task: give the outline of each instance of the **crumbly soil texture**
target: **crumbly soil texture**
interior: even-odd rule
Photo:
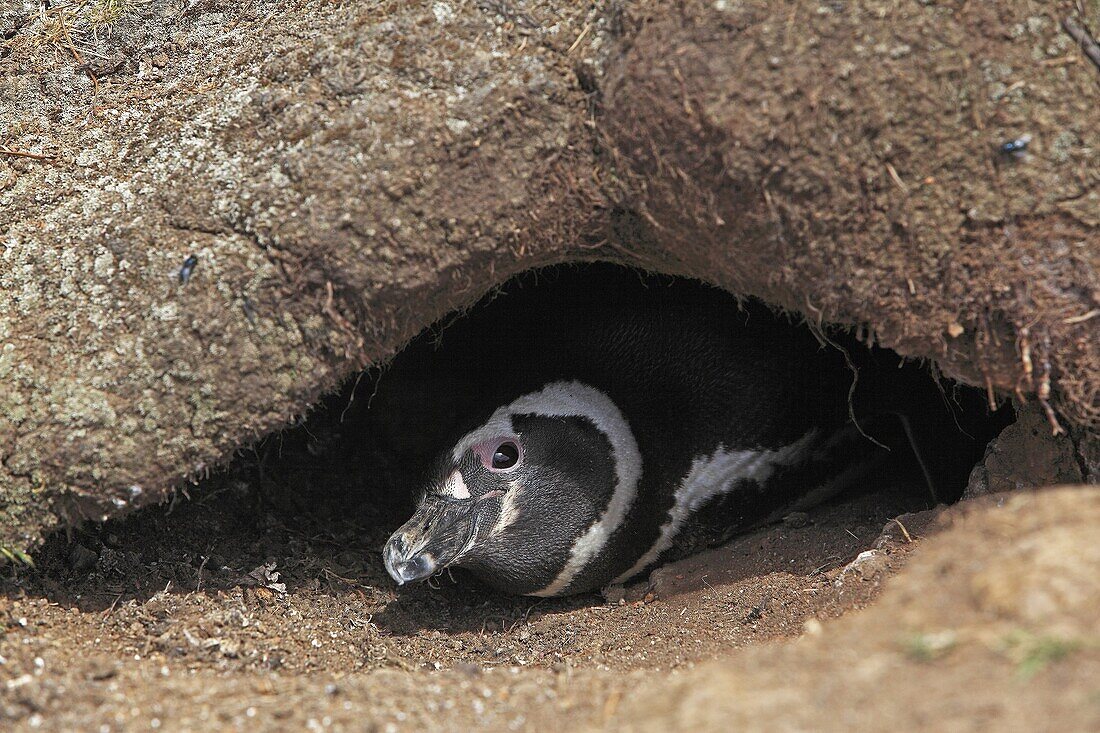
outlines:
[[[1094,730],[1100,721],[1100,645],[1095,614],[1100,588],[1095,572],[1100,552],[1090,538],[1100,517],[1100,491],[1084,488],[989,498],[946,509],[915,512],[913,491],[878,492],[825,507],[668,567],[614,594],[542,601],[500,597],[457,575],[398,594],[380,566],[376,547],[385,535],[380,526],[279,509],[239,477],[218,477],[204,487],[203,496],[51,540],[35,571],[20,570],[0,585],[1,716],[6,730],[594,730],[865,729],[880,723],[977,730],[991,720],[1000,730]]]
[[[241,475],[216,477],[195,490],[194,498],[54,538],[37,557],[37,569],[14,569],[0,588],[0,654],[6,687],[0,690],[0,718],[17,727],[198,730],[260,727],[361,729],[530,729],[536,721],[525,709],[536,702],[583,728],[614,715],[614,703],[579,690],[574,679],[602,679],[600,672],[658,677],[717,658],[745,645],[800,635],[806,627],[868,603],[929,530],[933,512],[906,515],[927,503],[909,490],[872,494],[829,506],[656,571],[652,577],[603,595],[547,600],[501,596],[459,571],[399,592],[381,565],[379,548],[401,513],[380,514],[376,506],[316,513],[268,495],[271,481],[307,482],[301,475],[270,476],[261,471],[262,455]]]

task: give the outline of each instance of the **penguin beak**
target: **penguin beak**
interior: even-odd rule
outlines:
[[[413,517],[394,533],[386,544],[383,553],[384,565],[391,576],[400,585],[425,579],[460,559],[472,546],[477,537],[479,521],[475,509],[478,501],[469,499],[453,499],[428,496],[422,500]]]

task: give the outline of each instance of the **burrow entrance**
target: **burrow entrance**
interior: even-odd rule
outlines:
[[[3,591],[75,610],[68,619],[112,619],[94,631],[102,644],[201,666],[346,670],[381,667],[419,668],[529,666],[553,669],[590,665],[627,669],[677,667],[755,641],[797,634],[815,618],[833,616],[871,600],[883,579],[935,523],[934,505],[957,501],[987,443],[1014,418],[1010,407],[990,411],[984,393],[936,377],[930,364],[903,361],[893,352],[860,343],[861,334],[829,327],[812,338],[801,316],[777,314],[752,299],[739,304],[757,329],[773,338],[803,341],[811,348],[845,348],[860,372],[854,398],[865,399],[860,389],[880,390],[873,399],[921,405],[922,447],[933,485],[914,458],[912,437],[890,421],[866,425],[869,436],[890,446],[895,457],[887,470],[846,495],[637,580],[620,592],[545,600],[503,596],[458,570],[399,593],[380,562],[379,550],[388,535],[410,515],[427,466],[480,393],[471,388],[489,369],[476,358],[478,334],[524,327],[527,311],[550,297],[564,303],[599,290],[610,297],[631,298],[657,291],[732,301],[732,297],[697,283],[645,275],[609,265],[585,265],[529,272],[492,293],[468,313],[456,314],[424,332],[388,366],[356,375],[297,425],[241,451],[229,467],[167,503],[119,520],[73,528],[52,538],[36,556],[37,568],[5,581]],[[453,343],[465,344],[465,358],[448,356]],[[79,647],[80,623],[67,629]]]

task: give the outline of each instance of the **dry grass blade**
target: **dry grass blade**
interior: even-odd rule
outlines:
[[[14,157],[24,158],[36,160],[54,160],[56,156],[45,154],[32,153],[24,151],[5,148],[0,148],[0,155],[6,155]]]
[[[1072,16],[1067,16],[1062,22],[1062,26],[1065,31],[1079,46],[1087,58],[1100,70],[1100,46],[1088,30]]]

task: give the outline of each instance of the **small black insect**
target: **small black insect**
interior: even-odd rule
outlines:
[[[198,263],[198,259],[196,255],[192,254],[186,258],[178,274],[180,285],[186,285],[192,275],[194,270]]]
[[[999,152],[1005,155],[1018,158],[1022,157],[1032,139],[1030,135],[1025,135],[1018,138],[1004,142],[999,147]]]
[[[242,309],[246,318],[250,324],[255,325],[256,319],[256,309],[248,296],[244,296],[242,302]]]

